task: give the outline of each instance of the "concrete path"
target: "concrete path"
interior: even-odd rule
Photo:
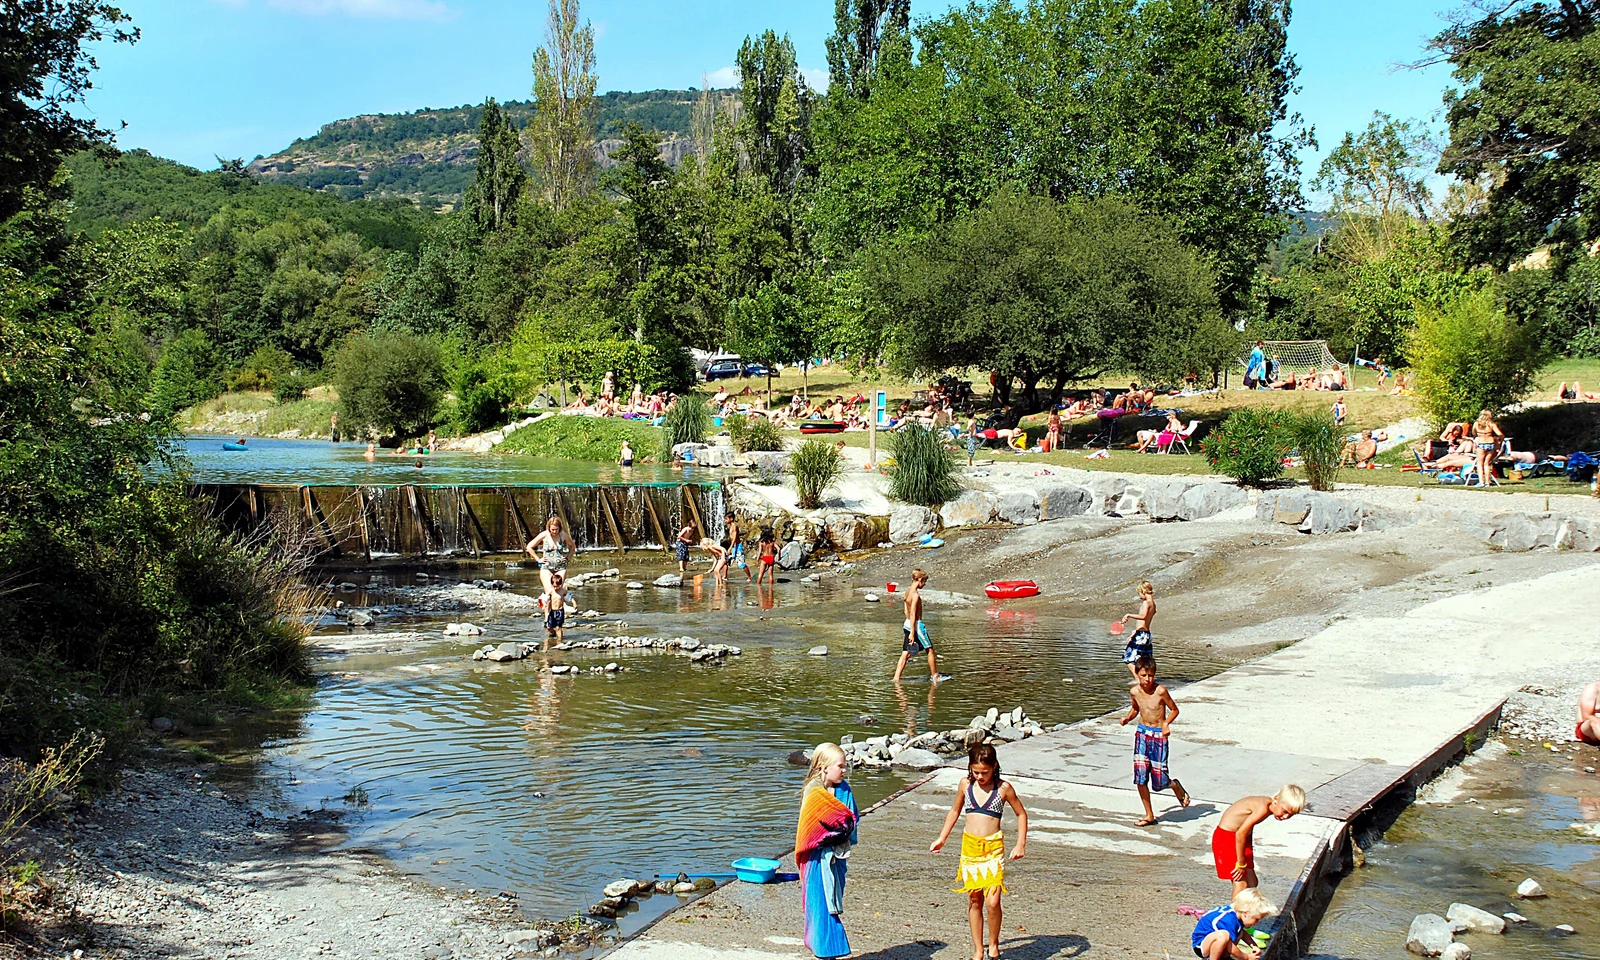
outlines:
[[[1600,611],[1597,565],[1429,603],[1400,618],[1344,620],[1283,651],[1173,691],[1183,713],[1174,728],[1171,769],[1196,798],[1186,811],[1167,795],[1156,801],[1160,824],[1147,830],[1132,826],[1142,810],[1131,784],[1131,732],[1109,714],[1063,732],[1001,747],[1002,766],[1031,812],[1029,856],[1009,868],[1002,955],[1013,960],[1115,956],[1186,957],[1192,920],[1175,912],[1182,903],[1206,909],[1228,900],[1229,884],[1214,877],[1208,841],[1220,810],[1242,794],[1273,792],[1286,781],[1298,782],[1310,793],[1307,813],[1282,823],[1269,821],[1257,830],[1256,846],[1263,891],[1281,905],[1321,847],[1372,799],[1490,715],[1536,665],[1542,671],[1576,659]],[[954,893],[955,843],[938,856],[928,855],[960,774],[948,768],[865,817],[850,872],[844,920],[857,958],[908,960],[971,957],[963,896]],[[627,960],[773,960],[809,956],[799,941],[799,891],[791,884],[764,887],[733,883],[680,908],[613,954]]]

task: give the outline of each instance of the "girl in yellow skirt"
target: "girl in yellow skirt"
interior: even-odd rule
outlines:
[[[981,744],[970,748],[968,774],[960,782],[957,794],[940,834],[930,847],[931,853],[940,851],[951,833],[958,816],[965,814],[958,878],[964,885],[956,891],[969,894],[968,917],[974,951],[973,960],[985,960],[983,932],[986,908],[988,916],[988,958],[1000,957],[999,938],[1002,922],[1001,896],[1003,892],[1004,862],[1024,857],[1027,832],[1027,813],[1011,784],[1001,779],[998,757],[993,745]],[[1008,803],[1017,816],[1018,839],[1010,854],[1006,857],[1001,821],[1004,808]]]

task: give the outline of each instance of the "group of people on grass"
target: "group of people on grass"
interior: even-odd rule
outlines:
[[[1492,482],[1493,472],[1498,463],[1519,464],[1533,464],[1539,461],[1538,455],[1533,451],[1514,451],[1501,426],[1490,410],[1484,409],[1474,421],[1448,423],[1436,441],[1417,449],[1417,456],[1423,468],[1430,471],[1456,471],[1464,477],[1476,476],[1476,486],[1485,486]]]
[[[1002,777],[997,749],[986,743],[970,747],[966,775],[957,783],[948,814],[928,851],[940,853],[960,820],[963,832],[955,876],[967,898],[967,913],[974,960],[999,958],[1006,865],[1027,855],[1028,813],[1015,785]],[[828,741],[812,750],[810,767],[803,784],[794,855],[801,874],[801,900],[805,945],[819,958],[844,957],[851,951],[841,916],[850,849],[858,843],[860,814],[846,776],[849,765],[844,749]],[[1197,919],[1190,946],[1202,960],[1256,960],[1265,938],[1250,929],[1277,913],[1277,908],[1260,893],[1254,861],[1253,831],[1262,821],[1288,819],[1304,809],[1305,792],[1291,783],[1272,796],[1247,796],[1227,807],[1210,837],[1217,879],[1230,883],[1230,901],[1209,911],[1190,910]],[[1136,721],[1132,778],[1145,809],[1137,827],[1157,823],[1151,793],[1171,789],[1183,808],[1192,798],[1168,769],[1168,747],[1172,725],[1181,713],[1169,690],[1157,681],[1151,628],[1156,614],[1154,588],[1147,580],[1139,585],[1140,607],[1117,622],[1135,627],[1122,655],[1134,680],[1123,725]],[[903,643],[894,678],[898,683],[911,656],[925,652],[933,683],[942,679],[922,613],[928,573],[917,567],[904,597]],[[1003,823],[1008,807],[1016,820],[1016,841],[1008,853]]]
[[[563,409],[568,412],[600,417],[614,417],[654,421],[664,416],[676,402],[677,396],[666,389],[647,394],[640,383],[635,382],[630,393],[624,400],[618,390],[618,379],[614,371],[607,371],[598,390],[592,395],[586,395],[581,384],[573,385],[571,397]]]

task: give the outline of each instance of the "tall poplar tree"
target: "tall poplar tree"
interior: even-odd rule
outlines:
[[[810,137],[809,127],[814,97],[799,70],[793,44],[786,33],[781,39],[769,29],[756,39],[747,37],[737,55],[736,61],[741,71],[742,115],[740,122],[740,138],[751,172],[780,194],[788,194],[799,180],[809,151]]]
[[[586,190],[593,176],[593,114],[596,83],[593,28],[587,21],[580,25],[579,0],[551,0],[545,44],[534,53],[534,115],[528,130],[540,188],[554,207],[561,211]]]
[[[872,76],[876,71],[881,49],[886,45],[901,48],[906,54],[910,53],[910,0],[836,0],[835,33],[826,40],[829,69],[829,93],[864,100],[868,98]]]
[[[492,97],[486,101],[479,131],[479,150],[476,167],[476,178],[467,198],[467,203],[480,226],[488,230],[497,231],[514,221],[515,205],[527,178],[518,157],[521,145],[518,132],[510,117]]]

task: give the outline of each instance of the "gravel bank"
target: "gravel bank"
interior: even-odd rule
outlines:
[[[305,957],[380,957],[428,960],[553,956],[563,951],[556,926],[521,918],[514,898],[489,891],[449,894],[392,871],[379,856],[339,848],[341,810],[309,811],[287,820],[274,818],[223,794],[191,769],[126,772],[120,787],[105,799],[24,838],[55,889],[45,923],[23,942],[0,939],[0,956],[98,958],[204,957],[219,960],[281,960]]]

